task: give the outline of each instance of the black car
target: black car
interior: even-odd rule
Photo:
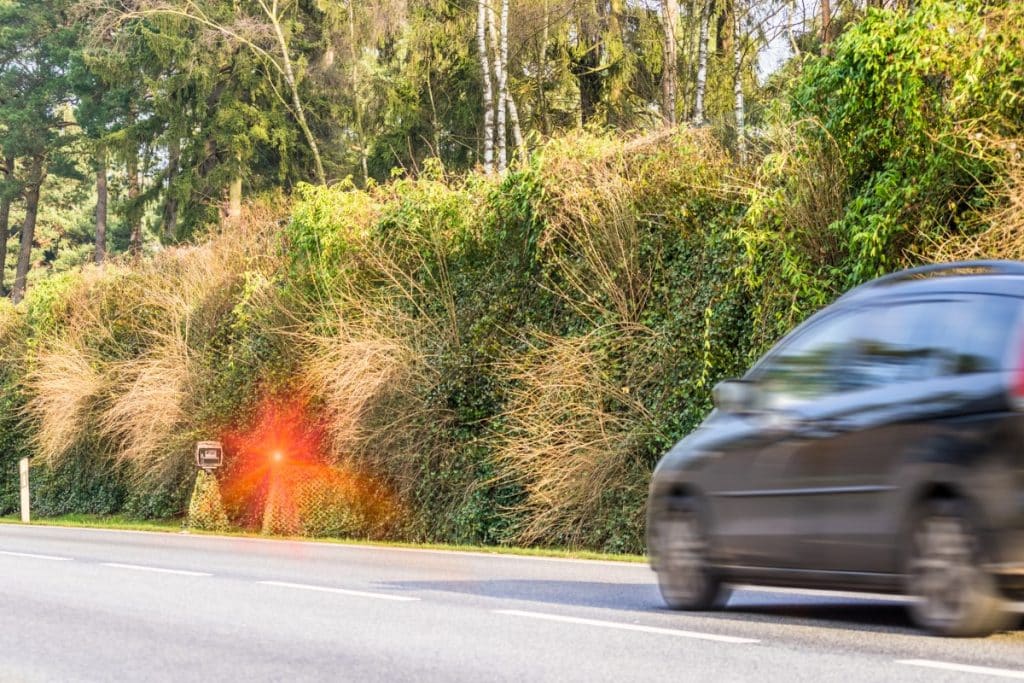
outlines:
[[[885,276],[854,289],[792,331],[739,380],[724,381],[715,388],[715,409],[701,426],[664,455],[653,476],[648,505],[648,548],[664,599],[671,608],[701,610],[723,604],[733,583],[908,594],[916,622],[936,634],[973,637],[1014,626],[1013,601],[1024,599],[1024,316],[1024,262],[974,262],[925,266]]]

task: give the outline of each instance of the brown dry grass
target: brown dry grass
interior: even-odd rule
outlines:
[[[348,306],[335,304],[325,332],[320,324],[309,324],[299,334],[303,355],[303,387],[307,394],[320,398],[335,452],[342,456],[356,457],[361,465],[380,470],[401,470],[398,461],[402,454],[388,448],[402,432],[422,422],[424,408],[421,399],[423,388],[437,381],[437,374],[431,367],[423,350],[419,347],[414,323],[395,307],[350,301]]]
[[[171,248],[137,264],[113,263],[103,268],[85,268],[55,307],[60,320],[53,331],[39,343],[25,381],[28,398],[24,416],[35,422],[34,445],[38,456],[55,463],[87,439],[100,443],[113,460],[130,465],[129,471],[141,478],[172,477],[177,465],[191,455],[183,441],[190,433],[189,411],[202,369],[201,359],[209,335],[231,309],[233,291],[246,271],[273,269],[275,262],[267,239],[276,222],[271,211],[251,206],[242,227],[229,234],[216,235],[202,245]]]
[[[584,315],[601,314],[608,304],[622,323],[636,323],[650,295],[651,275],[640,248],[642,224],[663,222],[664,217],[647,212],[656,194],[693,192],[722,187],[728,158],[724,151],[705,130],[666,130],[624,141],[579,134],[552,141],[544,150],[540,161],[545,193],[539,209],[546,223],[538,244],[556,262],[569,287],[559,294]]]
[[[770,128],[768,136],[768,146],[772,150],[760,166],[749,190],[751,196],[755,198],[747,222],[764,222],[768,216],[777,221],[790,243],[812,263],[835,265],[842,259],[841,239],[829,227],[843,217],[849,193],[848,171],[843,164],[841,150],[817,120],[805,120]],[[814,127],[820,134],[808,135],[803,129]]]
[[[28,415],[37,420],[38,426],[33,432],[32,440],[36,456],[53,464],[70,451],[89,427],[90,413],[97,405],[109,382],[102,370],[98,355],[76,340],[69,340],[64,343],[47,346],[39,351],[34,361],[34,366],[26,376],[29,398],[25,409]]]
[[[1024,139],[1006,137],[990,133],[976,123],[966,124],[962,135],[972,143],[972,153],[991,164],[997,170],[995,182],[988,187],[992,209],[974,220],[977,230],[971,234],[954,237],[943,242],[930,245],[931,257],[927,260],[942,261],[958,261],[980,259],[1011,259],[1024,260]]]
[[[635,456],[635,444],[648,428],[647,415],[642,404],[628,393],[628,388],[613,385],[604,374],[602,362],[596,349],[605,335],[624,335],[623,330],[599,329],[583,337],[539,336],[532,350],[508,363],[509,378],[518,384],[512,392],[506,415],[509,437],[498,444],[497,459],[509,476],[523,487],[527,495],[520,510],[523,521],[517,529],[517,541],[528,544],[557,537],[571,546],[583,540],[594,522],[601,519],[602,493],[617,488],[644,488],[648,472]]]

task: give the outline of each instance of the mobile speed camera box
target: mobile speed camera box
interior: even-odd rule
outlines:
[[[223,448],[221,443],[217,441],[204,441],[197,443],[196,449],[196,462],[197,466],[203,469],[212,469],[220,467],[223,462]]]

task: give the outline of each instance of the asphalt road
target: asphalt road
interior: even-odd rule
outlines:
[[[911,628],[900,601],[763,590],[737,590],[724,612],[685,614],[664,610],[650,570],[643,565],[168,534],[0,525],[0,681],[461,681],[604,681],[653,680],[694,681],[971,681],[1024,679],[1024,630],[976,640],[946,640],[922,635]]]

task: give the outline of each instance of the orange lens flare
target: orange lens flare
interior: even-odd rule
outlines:
[[[227,458],[222,491],[231,515],[248,528],[257,528],[269,533],[340,533],[344,532],[323,521],[330,511],[345,507],[367,521],[368,526],[379,527],[395,513],[391,498],[379,484],[346,468],[331,464],[325,425],[313,416],[304,399],[264,400],[249,426],[222,435]]]

